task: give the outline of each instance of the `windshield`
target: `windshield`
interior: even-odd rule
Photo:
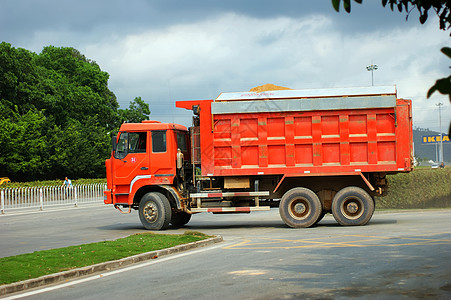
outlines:
[[[123,159],[127,155],[128,143],[128,133],[126,132],[122,132],[119,137],[119,139],[117,143],[117,147],[115,153],[114,152],[114,157],[117,159]]]
[[[117,159],[122,159],[126,157],[130,153],[146,153],[147,143],[147,132],[122,132],[119,137],[119,138],[114,156]]]

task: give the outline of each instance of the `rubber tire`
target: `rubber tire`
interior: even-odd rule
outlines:
[[[181,227],[185,225],[189,222],[191,218],[191,214],[189,214],[185,212],[173,212],[172,215],[171,220],[171,224],[175,227]]]
[[[279,205],[279,212],[281,217],[285,224],[293,228],[303,228],[313,226],[318,220],[322,212],[322,205],[317,195],[312,191],[306,188],[293,188],[284,194]],[[303,206],[298,206],[298,209],[303,209],[303,212],[296,212],[295,207],[298,204],[303,204]]]
[[[340,224],[346,226],[358,226],[367,224],[371,218],[374,212],[375,206],[373,198],[363,189],[355,186],[351,186],[341,189],[335,196],[332,201],[332,213],[336,221]],[[351,202],[357,205],[357,211],[355,212],[350,211],[347,207],[350,203]]]
[[[167,197],[160,193],[156,192],[149,192],[144,195],[141,200],[139,206],[139,216],[142,224],[146,229],[151,230],[160,230],[168,228],[171,220],[171,207]],[[149,209],[153,209],[152,215],[148,216],[145,212],[149,210]]]
[[[314,225],[318,224],[324,217],[326,214],[325,210],[324,212],[323,210],[320,214],[319,218],[318,219],[315,223]]]

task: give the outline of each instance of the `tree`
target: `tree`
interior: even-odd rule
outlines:
[[[36,87],[39,80],[36,66],[34,61],[35,55],[32,53],[24,49],[14,49],[9,43],[2,42],[0,45],[0,98],[2,106],[0,112],[0,116],[9,116],[14,109],[15,104],[17,106],[21,114],[27,113],[30,109],[35,108],[34,104],[39,97]]]
[[[72,48],[46,46],[39,55],[24,49],[12,47],[9,43],[1,42],[0,50],[0,176],[9,176],[14,181],[59,178],[66,176],[76,177],[105,177],[104,160],[108,157],[111,150],[109,133],[117,127],[120,121],[117,101],[113,92],[108,89],[109,74],[102,71],[96,63],[88,59],[77,50]]]
[[[51,138],[48,142],[49,146],[49,160],[53,166],[53,171],[56,177],[61,178],[66,176],[78,178],[97,178],[105,176],[104,162],[111,152],[110,136],[108,134],[106,129],[100,126],[96,117],[94,116],[84,123],[77,120],[71,120],[70,124],[64,128],[55,125],[51,130]]]
[[[149,105],[142,100],[141,97],[137,97],[132,101],[131,101],[128,109],[123,110],[119,109],[119,115],[122,122],[139,123],[143,121],[144,120],[148,120],[150,115],[150,112]]]
[[[393,12],[396,8],[400,13],[404,11],[404,9],[407,14],[406,18],[407,20],[412,10],[416,8],[420,14],[419,20],[422,25],[427,21],[429,15],[429,11],[434,10],[439,18],[439,23],[440,29],[445,30],[450,29],[451,25],[451,2],[448,0],[382,0],[383,7],[386,7],[388,3]],[[343,0],[343,6],[346,12],[349,13],[351,12],[351,0]],[[340,6],[341,0],[332,0],[332,5],[338,13]],[[357,3],[362,4],[362,0],[353,0]]]
[[[382,0],[382,4],[385,8],[389,4],[392,11],[397,9],[401,14],[404,10],[407,14],[405,19],[407,20],[412,10],[416,8],[420,15],[419,20],[422,25],[428,20],[430,10],[435,11],[435,12],[439,18],[439,26],[441,30],[447,30],[451,28],[451,1],[447,0]],[[448,96],[451,103],[451,75],[437,80],[435,84],[430,88],[427,94],[427,98],[431,97],[433,93],[437,91]],[[343,0],[343,7],[347,13],[351,13],[351,0]],[[337,12],[339,12],[341,0],[332,0],[332,5]],[[451,48],[445,47],[440,50],[451,59]],[[448,134],[451,138],[451,123],[450,125]],[[362,4],[362,0],[353,0],[357,3]]]
[[[48,46],[36,57],[36,64],[40,67],[41,75],[40,89],[45,91],[46,97],[41,104],[47,109],[49,113],[55,116],[57,124],[64,124],[70,118],[79,120],[83,120],[94,114],[98,115],[102,126],[113,128],[117,122],[117,114],[118,104],[115,95],[108,88],[108,84],[109,74],[101,70],[97,63],[88,59],[77,50],[73,48]]]
[[[0,176],[12,176],[14,179],[18,177],[29,180],[36,179],[49,172],[50,165],[46,158],[48,151],[47,125],[47,121],[42,111],[30,110],[25,114],[20,116],[17,112],[13,112],[9,118],[0,119]]]

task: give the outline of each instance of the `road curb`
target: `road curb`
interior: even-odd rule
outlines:
[[[106,262],[84,267],[43,276],[36,278],[0,286],[0,296],[35,288],[70,280],[72,279],[105,271],[109,271],[137,263],[156,258],[197,248],[204,247],[224,241],[223,240],[222,236],[217,236],[204,240],[181,245],[180,245],[169,248],[140,254],[113,261]]]

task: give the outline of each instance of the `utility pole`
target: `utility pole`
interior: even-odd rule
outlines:
[[[441,106],[444,104],[440,102],[435,105],[439,107],[439,122],[440,140],[440,161],[442,164],[444,160],[443,153],[443,138],[441,124]]]
[[[378,68],[378,66],[374,64],[374,66],[372,63],[371,65],[366,67],[367,71],[371,71],[371,82],[373,87],[374,85],[373,71],[377,70]]]

